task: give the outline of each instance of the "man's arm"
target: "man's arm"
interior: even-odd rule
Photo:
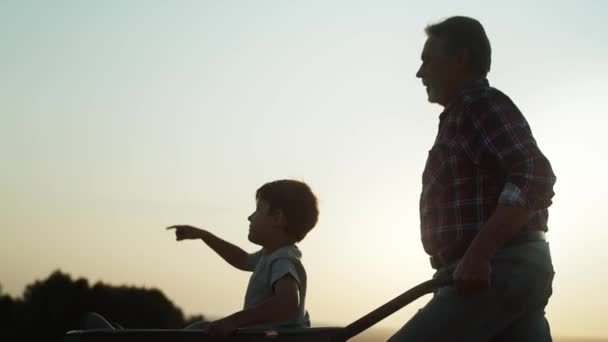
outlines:
[[[527,122],[521,113],[506,95],[498,95],[490,99],[481,99],[470,104],[462,124],[463,147],[466,154],[478,167],[497,171],[496,176],[505,183],[497,203],[523,207],[531,211],[544,210],[552,204],[551,200],[554,195],[553,187],[556,181],[550,162],[539,149]]]
[[[299,307],[299,299],[298,285],[294,278],[287,274],[275,282],[273,287],[274,291],[274,295],[270,298],[262,303],[252,308],[240,311],[217,321],[212,322],[209,327],[208,333],[213,336],[225,337],[238,328],[268,322],[280,321],[288,319],[296,313]]]
[[[457,291],[464,295],[470,294],[490,286],[490,262],[493,255],[506,243],[515,237],[520,231],[522,226],[527,223],[531,215],[531,211],[523,207],[499,204],[494,212],[486,223],[474,239],[456,268],[453,275]]]
[[[469,247],[465,255],[471,254],[475,259],[488,260],[506,243],[511,240],[520,232],[522,227],[528,222],[533,212],[523,207],[515,205],[511,205],[499,204],[494,212],[476,236]]]
[[[490,262],[496,251],[513,238],[521,231],[521,227],[527,223],[533,212],[523,207],[519,206],[499,204],[494,212],[474,239],[456,268],[453,274],[457,291],[464,296],[486,288],[490,285],[490,272],[491,274]]]
[[[184,225],[177,225],[166,228],[169,229],[175,229],[176,238],[178,241],[188,239],[201,239],[213,250],[228,263],[234,267],[241,270],[248,270],[246,261],[249,254],[237,246],[236,246],[224,240],[205,230],[190,226]]]
[[[505,182],[495,210],[476,236],[454,272],[455,287],[463,294],[474,292],[489,285],[490,273],[490,261],[498,249],[517,235],[535,212],[549,207],[554,194],[553,185],[556,179],[549,162],[539,149],[528,125],[525,119],[508,98],[498,97],[495,102],[484,100],[471,104],[468,117],[471,120],[464,125],[468,130],[465,135],[470,138],[464,144],[465,150],[476,165],[487,165],[488,160],[494,161],[488,165],[497,165],[505,177]]]

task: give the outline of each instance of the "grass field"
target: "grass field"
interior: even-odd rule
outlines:
[[[386,341],[389,336],[396,331],[391,330],[379,329],[373,329],[359,335],[349,341],[356,342],[373,342]],[[553,337],[553,342],[608,342],[608,338],[603,338],[587,339],[583,338],[563,337]]]

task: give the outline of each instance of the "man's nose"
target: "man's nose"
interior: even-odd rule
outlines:
[[[422,76],[423,71],[422,70],[422,66],[421,66],[416,73],[416,77],[418,78],[422,78],[423,74]]]

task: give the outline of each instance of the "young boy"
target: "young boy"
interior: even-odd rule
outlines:
[[[233,314],[205,325],[196,323],[187,328],[203,328],[212,336],[225,337],[241,327],[267,329],[295,327],[310,327],[310,321],[305,305],[307,279],[305,270],[300,260],[301,252],[296,246],[317,223],[318,215],[317,199],[306,183],[293,180],[278,180],[263,185],[256,191],[256,210],[247,218],[250,222],[248,239],[263,248],[251,255],[240,248],[217,237],[208,231],[187,225],[177,225],[166,228],[175,230],[176,240],[200,239],[231,265],[241,270],[253,272],[246,292],[244,309]]]

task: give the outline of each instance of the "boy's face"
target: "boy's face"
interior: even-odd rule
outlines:
[[[285,221],[281,211],[271,211],[270,205],[265,201],[259,198],[256,203],[256,210],[247,218],[250,222],[249,229],[249,233],[248,237],[250,241],[263,247],[269,243],[271,243],[284,233]]]

